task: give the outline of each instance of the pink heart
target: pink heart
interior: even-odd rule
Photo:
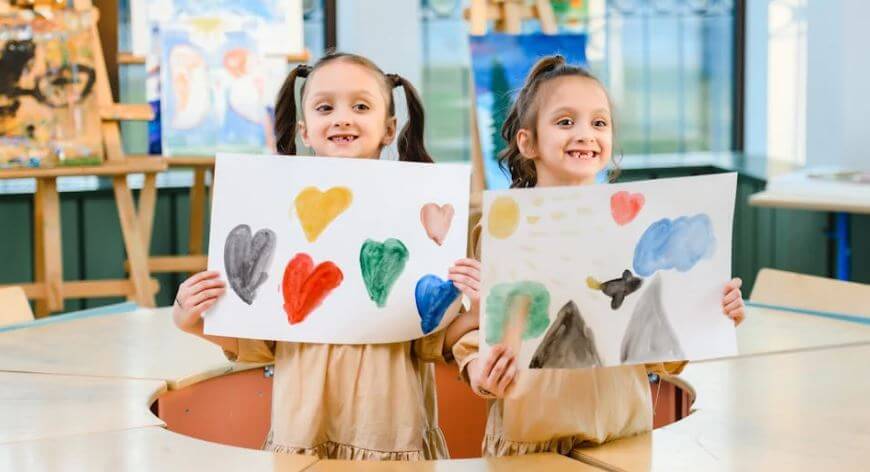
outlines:
[[[636,216],[642,208],[645,202],[645,197],[639,193],[631,194],[625,191],[621,191],[611,195],[611,211],[614,221],[621,226],[630,223]]]
[[[442,245],[450,228],[454,212],[454,207],[450,204],[446,204],[440,206],[434,203],[427,203],[421,209],[420,217],[423,226],[428,236],[438,245]]]

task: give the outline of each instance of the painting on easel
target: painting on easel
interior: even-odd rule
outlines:
[[[72,11],[58,12],[50,20],[30,11],[13,11],[0,17],[0,167],[46,167],[58,165],[74,165],[97,164],[102,161],[102,142],[99,111],[94,90],[96,78],[94,52],[91,47],[92,26],[96,16],[93,11],[76,12]]]
[[[164,155],[213,155],[217,149],[229,152],[264,152],[272,147],[272,128],[269,107],[271,96],[267,93],[265,67],[252,36],[243,30],[226,30],[216,22],[199,22],[165,25],[161,31],[160,42],[162,54],[161,83],[162,90],[161,109],[162,150]]]
[[[263,100],[270,109],[287,73],[286,55],[303,53],[302,0],[161,0],[157,1],[133,0],[131,4],[134,52],[146,55],[146,97],[156,117],[148,123],[148,150],[149,154],[207,156],[213,156],[218,147],[223,151],[260,152],[272,149],[270,132],[262,133],[271,125],[262,121],[258,110],[255,118],[253,111]],[[196,122],[210,129],[202,135],[202,129],[192,130],[164,124],[162,116],[167,110],[162,100],[172,100],[176,99],[168,110],[183,113],[182,118],[195,118],[198,111],[209,124]],[[222,124],[238,124],[230,129],[235,136],[219,135],[228,138],[227,142],[203,146],[213,132],[209,130]],[[197,38],[211,36],[197,47],[176,49],[175,62],[169,63],[171,53],[162,49],[180,43],[196,47]],[[200,81],[201,90],[188,95],[181,91],[188,78]],[[167,138],[163,133],[174,130],[182,134]],[[222,111],[239,111],[243,112],[228,117]],[[235,106],[226,108],[226,99],[232,100]],[[187,74],[199,70],[197,78]],[[251,146],[255,142],[266,141],[263,145]],[[228,91],[235,84],[235,92]],[[175,71],[166,71],[174,65]]]
[[[470,45],[475,92],[477,125],[480,140],[486,185],[490,189],[503,189],[509,187],[510,179],[498,166],[497,155],[506,146],[501,136],[501,127],[517,92],[521,87],[527,73],[538,59],[546,55],[559,54],[564,55],[570,64],[586,65],[586,35],[581,34],[559,35],[532,34],[528,35],[493,34],[470,36]]]

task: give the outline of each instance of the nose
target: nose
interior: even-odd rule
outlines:
[[[576,143],[583,144],[592,144],[594,141],[594,137],[593,130],[591,126],[587,124],[578,123],[575,127],[575,132],[574,139]]]
[[[338,128],[345,128],[351,126],[351,122],[350,118],[347,114],[343,113],[336,113],[333,117],[333,121],[332,126]]]
[[[594,139],[591,135],[590,133],[584,131],[584,132],[577,133],[579,134],[575,137],[575,141],[580,144],[590,144],[594,143]]]

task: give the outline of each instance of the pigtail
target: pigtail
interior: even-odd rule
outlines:
[[[289,74],[285,80],[279,92],[275,108],[274,132],[275,134],[277,153],[284,155],[296,155],[296,147],[297,111],[295,92],[295,85],[297,77],[306,78],[312,70],[310,66],[302,64],[294,68]]]
[[[397,74],[387,74],[386,76],[392,87],[403,87],[405,94],[406,103],[408,110],[408,121],[399,134],[397,145],[400,160],[405,161],[430,163],[434,162],[425,147],[424,136],[425,115],[421,100],[414,86],[405,78]]]
[[[533,161],[524,157],[519,150],[517,139],[517,134],[520,129],[519,108],[525,101],[523,96],[519,96],[512,106],[503,124],[501,131],[502,138],[508,145],[498,153],[497,159],[502,169],[507,170],[511,178],[511,188],[519,188],[534,187],[536,184],[536,170]]]

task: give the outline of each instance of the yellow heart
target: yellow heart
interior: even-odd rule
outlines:
[[[307,240],[311,242],[315,241],[330,223],[350,206],[352,199],[352,192],[347,187],[334,187],[324,192],[315,187],[307,187],[298,194],[295,200],[295,208]]]

